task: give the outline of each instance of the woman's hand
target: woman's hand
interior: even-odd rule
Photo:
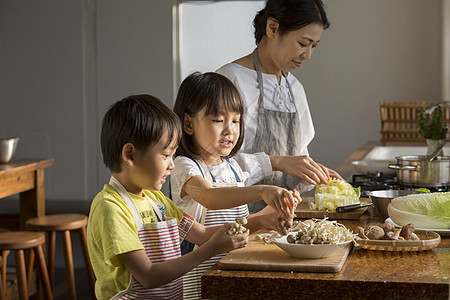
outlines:
[[[334,178],[342,180],[344,180],[337,172],[333,170],[326,167],[319,163],[318,165],[319,165],[326,174],[328,174],[328,178]],[[328,181],[327,182],[328,184]]]
[[[331,177],[341,179],[343,178],[336,172],[314,161],[311,157],[305,155],[303,156],[270,156],[271,161],[273,170],[281,171],[290,175],[298,177],[304,181],[311,184],[315,185],[323,183],[324,184],[328,183],[328,182]]]
[[[235,249],[242,248],[246,246],[248,242],[249,232],[250,232],[248,228],[243,234],[231,235],[227,234],[227,230],[229,229],[231,225],[230,223],[226,223],[216,231],[206,243],[201,247],[209,247],[213,251],[214,255],[225,253]]]

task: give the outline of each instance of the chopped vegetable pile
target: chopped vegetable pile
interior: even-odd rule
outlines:
[[[348,183],[342,180],[336,179],[332,179],[326,184],[321,184],[317,185],[314,198],[314,203],[310,203],[310,209],[314,210],[329,211],[334,211],[336,207],[358,203],[359,204],[360,188],[354,188]]]

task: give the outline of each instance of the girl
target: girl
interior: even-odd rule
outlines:
[[[194,217],[197,221],[206,226],[210,226],[233,222],[238,217],[248,217],[248,223],[246,227],[252,231],[257,231],[261,229],[277,229],[277,217],[280,213],[284,219],[292,218],[293,209],[300,200],[299,194],[276,186],[263,185],[244,187],[246,180],[248,185],[252,183],[247,173],[243,172],[235,160],[231,158],[241,147],[244,135],[243,125],[244,105],[239,93],[231,81],[218,73],[194,73],[185,79],[180,87],[175,105],[174,110],[182,122],[183,133],[175,161],[175,166],[171,176],[171,188],[173,200],[181,209]],[[199,266],[184,276],[184,299],[199,299],[201,290],[200,279],[202,273],[220,260],[225,255],[217,255]],[[248,216],[247,203],[255,202],[262,199],[270,206],[256,214]],[[193,245],[186,242],[182,246],[182,254],[192,250]]]

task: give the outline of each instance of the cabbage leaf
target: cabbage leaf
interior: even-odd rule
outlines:
[[[403,226],[409,223],[414,224],[417,228],[436,229],[450,229],[450,192],[446,192],[442,193],[435,193],[413,194],[407,196],[394,198],[388,206],[388,214],[392,221],[399,225]]]

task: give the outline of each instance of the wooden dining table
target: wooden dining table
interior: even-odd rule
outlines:
[[[380,251],[366,250],[355,246],[350,252],[341,270],[334,273],[297,272],[289,271],[263,271],[236,269],[221,269],[216,265],[202,275],[202,297],[209,299],[450,299],[450,235],[441,235],[441,242],[436,248],[425,251]],[[346,159],[342,164],[338,166],[337,170],[345,179],[354,172],[351,162],[360,159],[375,146],[380,145],[376,141],[365,144]],[[364,226],[385,222],[370,206],[359,219],[351,220],[338,220],[348,228],[353,230],[358,226]]]
[[[53,158],[41,159],[24,159],[16,158],[7,163],[0,164],[0,202],[1,199],[12,195],[19,194],[20,208],[19,217],[20,229],[25,229],[25,223],[29,218],[45,215],[45,195],[44,172],[45,168],[53,166],[55,162]]]

